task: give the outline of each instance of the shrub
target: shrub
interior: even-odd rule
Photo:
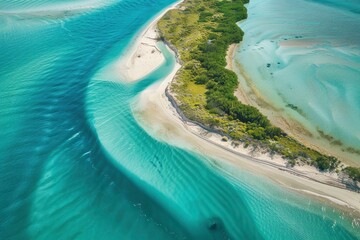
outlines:
[[[360,182],[360,168],[352,167],[346,167],[344,170],[345,173],[348,174],[351,179],[356,182]]]
[[[320,156],[316,158],[315,163],[316,167],[321,171],[332,171],[338,166],[339,162],[335,157],[332,157]]]

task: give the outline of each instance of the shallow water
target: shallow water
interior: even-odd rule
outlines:
[[[299,121],[316,137],[320,137],[319,131],[329,138],[334,137],[333,142],[337,145],[342,144],[341,149],[353,148],[358,150],[360,145],[360,127],[358,123],[360,116],[360,2],[356,0],[341,1],[327,0],[313,0],[309,1],[301,0],[259,0],[250,2],[248,9],[249,18],[240,24],[245,33],[244,40],[235,58],[242,64],[253,84],[267,102],[282,110],[290,117]],[[360,156],[356,155],[352,160],[360,162]]]
[[[175,59],[162,45],[167,61],[157,70],[138,83],[128,84],[105,77],[110,74],[102,74],[104,67],[126,51],[138,31],[162,9],[175,1],[124,0],[99,2],[73,1],[2,1],[0,5],[0,98],[0,140],[0,239],[229,239],[356,239],[359,235],[358,221],[346,213],[276,186],[264,178],[240,171],[236,173],[236,178],[229,177],[209,158],[185,151],[152,138],[139,126],[132,115],[131,104],[139,93],[171,72]]]

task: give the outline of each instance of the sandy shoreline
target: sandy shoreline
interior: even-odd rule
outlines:
[[[234,167],[252,172],[256,174],[260,174],[287,188],[336,205],[337,207],[344,208],[351,211],[360,211],[360,194],[351,191],[322,183],[332,179],[325,176],[321,175],[309,168],[309,172],[300,171],[296,169],[291,170],[287,169],[282,159],[278,157],[271,158],[270,156],[239,147],[235,149],[232,147],[230,142],[222,142],[220,136],[216,134],[208,132],[195,124],[183,121],[169,100],[165,93],[167,87],[180,67],[178,63],[173,72],[163,81],[154,85],[142,92],[137,101],[133,107],[134,114],[137,120],[145,130],[155,138],[165,142],[205,156],[210,156],[219,164],[229,164]],[[231,175],[234,176],[232,171]]]
[[[266,100],[259,91],[252,83],[251,79],[241,63],[233,60],[236,52],[243,46],[241,42],[234,47],[231,52],[228,52],[227,60],[232,62],[226,66],[237,74],[239,81],[239,85],[234,94],[241,102],[256,107],[263,115],[267,116],[272,124],[284,130],[287,134],[307,147],[314,149],[324,154],[336,157],[344,163],[344,165],[349,165],[359,167],[360,163],[353,159],[358,159],[359,155],[343,150],[344,146],[334,144],[325,137],[318,133],[316,129],[309,128],[309,126],[305,126],[299,121],[295,119],[288,114],[286,109],[275,106]]]
[[[138,46],[131,54],[131,56],[121,69],[125,79],[129,81],[135,81],[140,79],[144,77],[157,68],[165,61],[165,59],[161,51],[157,46],[158,38],[159,38],[156,26],[156,23],[153,23],[146,31],[141,37],[142,40]]]
[[[167,143],[192,151],[205,156],[211,156],[219,165],[228,164],[240,169],[244,169],[253,173],[260,174],[287,188],[327,202],[341,208],[345,208],[352,211],[356,210],[360,212],[360,194],[347,190],[344,185],[336,181],[337,174],[323,174],[318,172],[314,167],[308,166],[297,166],[292,169],[286,168],[286,161],[279,156],[271,156],[260,149],[245,148],[242,146],[234,146],[231,141],[224,142],[221,135],[209,132],[195,124],[181,118],[176,109],[169,100],[171,93],[167,95],[166,92],[168,86],[175,76],[181,65],[177,62],[174,70],[162,81],[150,87],[141,93],[138,100],[133,106],[133,111],[137,120],[147,132],[156,138]],[[134,47],[126,56],[124,62],[131,62],[141,43],[145,41],[148,36],[146,33],[149,29],[156,29],[156,24],[158,20],[169,8],[155,19],[145,31],[141,34]],[[161,65],[162,61],[160,57],[152,58],[153,53],[146,51],[146,56],[142,59],[152,59],[154,65]],[[233,45],[229,48],[228,55],[228,63],[233,61],[231,60],[237,45]],[[135,63],[128,66],[130,72],[138,68]],[[232,68],[231,63],[227,67]],[[170,8],[175,8],[175,4]],[[138,80],[133,77],[132,80]]]
[[[116,64],[117,71],[121,74],[123,79],[130,82],[136,81],[141,79],[159,67],[160,67],[163,62],[164,64],[165,58],[161,51],[157,46],[157,44],[159,41],[159,32],[157,28],[157,23],[160,18],[168,11],[175,8],[181,2],[177,2],[164,10],[152,20],[150,24],[146,26],[146,27],[139,35],[135,36],[135,42],[122,58],[123,59]]]

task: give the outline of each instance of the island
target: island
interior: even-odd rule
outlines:
[[[134,39],[135,43],[118,66],[120,71],[126,69],[126,75],[139,77],[125,77],[123,81],[129,81],[133,84],[140,83],[147,79],[146,72],[153,72],[165,64],[158,54],[151,51],[142,51],[144,43],[160,48],[168,63],[177,60],[172,71],[160,81],[150,86],[138,96],[132,106],[133,115],[142,128],[157,140],[201,155],[214,167],[230,173],[233,177],[237,178],[238,170],[264,176],[285,188],[349,210],[358,212],[360,208],[359,201],[359,168],[304,144],[286,132],[286,128],[282,129],[274,126],[269,119],[256,108],[239,101],[234,92],[238,87],[238,77],[232,70],[233,57],[239,43],[242,39],[243,33],[236,23],[247,17],[247,12],[242,1],[188,1],[179,2],[169,7],[152,19]],[[173,53],[172,61],[169,58],[169,51]],[[140,58],[137,54],[142,52]]]
[[[241,145],[245,148],[252,148],[258,151],[267,152],[271,155],[277,154],[286,161],[289,167],[308,165],[316,167],[320,172],[336,172],[339,176],[347,175],[353,182],[347,181],[348,188],[359,190],[357,183],[360,179],[360,168],[348,166],[333,156],[328,156],[318,151],[304,145],[290,136],[283,130],[275,126],[255,107],[241,103],[234,94],[238,86],[237,76],[231,69],[231,54],[236,44],[242,40],[243,33],[236,23],[247,17],[247,12],[244,6],[245,1],[240,0],[228,1],[202,0],[198,1],[186,0],[178,8],[169,10],[158,22],[161,39],[176,52],[182,66],[167,89],[167,95],[183,117],[209,131],[223,135],[222,141],[231,143],[235,147]]]

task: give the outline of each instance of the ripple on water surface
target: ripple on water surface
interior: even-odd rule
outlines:
[[[6,22],[6,26],[0,26],[0,124],[3,128],[0,132],[0,196],[0,239],[217,239],[279,239],[286,239],[290,236],[295,239],[352,239],[356,231],[345,217],[333,229],[331,223],[340,213],[321,212],[321,205],[315,202],[312,208],[306,208],[298,196],[265,183],[266,180],[243,173],[240,179],[233,181],[227,178],[204,158],[158,141],[149,136],[134,120],[129,104],[136,95],[148,86],[170,72],[175,60],[168,52],[167,61],[160,69],[138,84],[124,84],[93,78],[98,69],[124,51],[137,31],[153,16],[174,1],[102,1],[100,5],[82,1],[5,1],[0,2],[0,21]],[[56,15],[33,14],[35,9],[49,9],[51,13],[59,9],[76,9],[78,4],[93,7],[68,15]],[[8,14],[17,10],[17,15]],[[298,231],[300,225],[305,231]]]

